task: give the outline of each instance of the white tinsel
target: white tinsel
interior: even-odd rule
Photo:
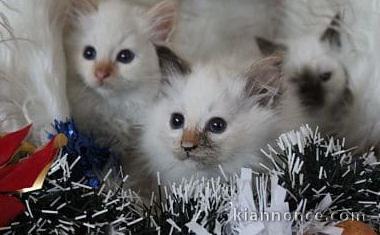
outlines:
[[[238,178],[238,193],[235,199],[232,203],[230,219],[231,228],[234,234],[239,234],[243,235],[247,234],[256,235],[262,235],[266,234],[270,235],[287,234],[291,234],[291,221],[283,221],[285,220],[275,221],[265,220],[265,213],[270,214],[278,213],[283,214],[289,211],[289,205],[283,201],[285,201],[286,191],[277,183],[278,181],[277,177],[273,175],[270,179],[271,181],[271,200],[268,204],[267,185],[269,177],[260,177],[256,178],[256,193],[258,196],[258,203],[254,201],[253,192],[252,171],[243,167],[240,180]]]

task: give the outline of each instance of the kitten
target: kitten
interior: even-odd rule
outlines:
[[[320,36],[308,35],[290,41],[285,45],[277,44],[261,38],[257,38],[258,45],[264,55],[269,55],[275,53],[283,54],[284,60],[281,68],[284,74],[284,96],[281,101],[281,115],[284,127],[284,131],[296,128],[307,123],[314,128],[318,126],[323,133],[330,134],[337,134],[342,127],[344,122],[344,117],[351,109],[353,102],[353,97],[349,82],[350,79],[349,74],[342,60],[342,44],[341,33],[339,32],[340,16],[336,15],[329,26]]]
[[[176,16],[176,5],[170,1],[164,1],[157,4],[146,11],[121,0],[95,1],[83,0],[74,2],[76,8],[73,21],[69,28],[69,35],[66,41],[70,75],[68,81],[68,94],[73,118],[82,129],[108,141],[113,138],[122,144],[127,141],[127,133],[130,125],[138,123],[143,115],[144,110],[157,94],[161,76],[155,44],[165,43],[169,38],[174,27]]]
[[[145,163],[146,171],[142,171],[140,166],[137,173],[145,172],[139,178],[149,181],[148,176],[154,177],[159,172],[164,183],[176,181],[193,175],[206,176],[216,176],[220,174],[219,164],[227,175],[237,173],[241,167],[251,167],[256,170],[261,171],[260,163],[268,163],[259,150],[277,136],[276,117],[274,109],[279,93],[277,87],[280,76],[277,64],[277,59],[271,58],[255,63],[243,71],[238,71],[227,64],[217,61],[191,67],[176,57],[166,56],[162,63],[170,66],[163,70],[165,77],[159,98],[142,126],[142,135],[139,143],[142,159]]]

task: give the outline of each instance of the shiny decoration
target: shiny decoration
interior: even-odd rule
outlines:
[[[0,227],[9,224],[14,218],[25,210],[25,206],[18,198],[18,193],[37,190],[42,187],[46,174],[59,148],[66,144],[67,140],[63,134],[55,136],[44,148],[37,149],[32,145],[23,141],[30,131],[31,125],[29,125],[18,131],[4,135],[0,139],[0,223]],[[22,152],[28,155],[25,157],[21,157],[17,154]]]

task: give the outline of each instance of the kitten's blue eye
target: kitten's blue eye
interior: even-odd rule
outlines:
[[[125,50],[121,50],[118,54],[117,57],[117,61],[122,63],[127,64],[131,62],[132,62],[135,57],[135,55],[132,51],[128,49],[123,49]]]
[[[86,46],[83,53],[83,57],[88,60],[94,60],[96,57],[96,51],[94,47],[90,46]]]
[[[171,128],[174,129],[178,129],[183,128],[185,119],[183,115],[180,113],[174,113],[171,115],[170,124]]]
[[[224,132],[226,130],[227,126],[227,122],[223,119],[219,117],[215,117],[210,119],[207,125],[207,130],[211,132],[216,134],[220,134]]]

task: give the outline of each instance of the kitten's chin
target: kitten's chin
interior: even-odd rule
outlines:
[[[103,96],[112,96],[116,94],[121,88],[114,84],[110,82],[96,82],[92,83],[88,83],[88,86],[92,88],[94,90],[99,94]]]
[[[211,166],[216,166],[220,164],[220,162],[216,156],[216,154],[199,153],[191,152],[180,152],[175,155],[176,158],[181,161],[186,161],[195,163],[199,168],[207,168]]]
[[[83,81],[85,84],[85,85],[94,90],[103,89],[103,88],[105,84],[106,83],[98,81],[95,79],[83,79]]]

